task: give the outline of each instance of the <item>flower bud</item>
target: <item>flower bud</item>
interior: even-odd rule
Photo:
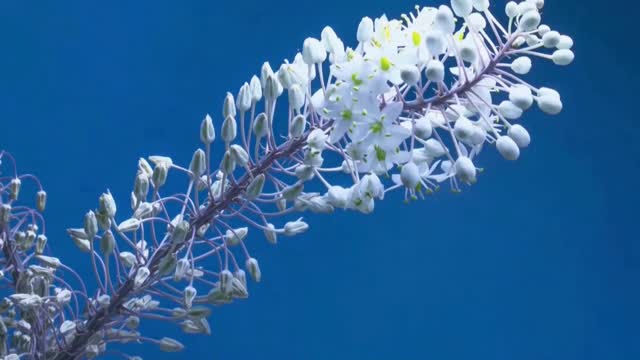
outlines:
[[[262,193],[265,181],[265,175],[263,174],[259,174],[258,176],[254,177],[247,187],[246,195],[247,199],[251,200],[256,198]]]
[[[208,113],[203,120],[201,124],[200,131],[200,138],[203,143],[207,145],[212,144],[215,139],[215,129],[213,125],[212,119]]]
[[[266,136],[269,130],[268,123],[268,119],[265,113],[262,113],[258,114],[255,120],[253,125],[253,129],[254,133],[258,139],[260,139],[265,136]]]
[[[160,261],[158,267],[158,274],[162,276],[166,276],[175,271],[175,268],[177,263],[177,259],[175,253],[171,253],[164,256]]]
[[[524,75],[530,72],[532,66],[532,62],[530,58],[525,56],[523,56],[518,58],[512,62],[511,67],[512,71],[513,71],[518,74],[523,75]]]
[[[43,190],[41,190],[37,192],[36,197],[36,204],[38,211],[43,212],[45,211],[47,199],[47,193]]]
[[[307,143],[310,148],[317,150],[323,150],[325,147],[328,136],[325,134],[323,130],[319,129],[313,129],[307,138]]]
[[[90,211],[85,214],[84,221],[84,230],[89,240],[93,240],[93,239],[97,233],[98,229],[98,226],[94,211]]]
[[[248,271],[252,278],[255,282],[260,282],[261,278],[261,271],[258,262],[255,258],[248,258],[245,265]]]
[[[518,107],[523,110],[529,109],[533,103],[534,100],[530,90],[527,86],[523,85],[515,85],[510,88],[509,93],[509,100]]]
[[[302,115],[297,115],[291,122],[291,124],[289,130],[289,134],[291,138],[297,138],[301,136],[304,132],[306,127],[306,118]]]
[[[223,123],[221,133],[222,138],[225,143],[230,143],[236,138],[237,134],[237,125],[235,117],[231,116],[226,117]]]
[[[99,212],[106,215],[110,218],[114,217],[116,213],[117,208],[113,197],[111,193],[108,191],[102,194],[99,199]]]
[[[407,66],[402,69],[401,72],[401,77],[404,82],[408,85],[416,85],[420,80],[420,72],[416,66],[412,65],[411,66]]]
[[[304,104],[306,99],[305,95],[299,84],[294,84],[289,87],[288,93],[289,105],[291,109],[299,110]]]
[[[299,182],[295,184],[287,187],[282,190],[282,195],[285,200],[290,201],[294,200],[296,198],[302,193],[304,185],[302,182]]]
[[[60,260],[58,258],[54,257],[46,256],[42,255],[38,255],[37,257],[39,261],[40,261],[45,265],[49,267],[56,268],[60,267],[62,264]]]
[[[561,36],[557,31],[549,31],[542,36],[542,42],[545,48],[554,48],[559,44]]]
[[[466,37],[459,45],[459,54],[461,59],[467,62],[472,63],[476,62],[477,56],[477,49],[471,36]]]
[[[130,252],[119,252],[118,256],[120,260],[125,267],[131,267],[136,264],[137,260],[135,255]]]
[[[253,102],[252,97],[252,92],[249,84],[245,82],[239,91],[236,103],[237,108],[241,112],[245,112],[251,109],[252,103]]]
[[[134,184],[134,193],[136,198],[140,201],[145,201],[148,193],[149,187],[149,180],[147,176],[143,174],[138,174],[136,177]]]
[[[220,272],[220,288],[223,293],[227,294],[231,292],[232,291],[232,287],[233,275],[229,270],[225,269]]]
[[[431,137],[433,132],[433,128],[430,120],[425,117],[423,117],[416,120],[413,126],[414,132],[417,137],[421,139],[426,140]]]
[[[437,30],[434,30],[427,33],[425,41],[426,41],[426,45],[431,55],[436,56],[443,54],[445,52],[447,45],[446,40],[442,32]],[[430,62],[436,61],[441,62],[438,60],[431,60]]]
[[[117,226],[117,230],[120,232],[131,232],[135,231],[139,229],[141,223],[139,219],[131,218],[122,222]]]
[[[141,287],[148,278],[150,276],[150,272],[148,268],[146,267],[140,267],[139,269],[138,267],[136,274],[134,278],[134,287],[137,288]]]
[[[511,19],[517,16],[518,14],[518,5],[516,2],[512,1],[511,1],[506,4],[505,12],[507,16]]]
[[[252,102],[256,103],[260,101],[262,97],[262,85],[259,78],[258,77],[254,75],[251,80],[250,82],[250,86]]]
[[[16,200],[18,199],[22,184],[20,179],[18,178],[13,178],[10,182],[9,186],[10,194],[10,199],[12,200]]]
[[[197,290],[193,287],[191,286],[187,286],[184,290],[184,304],[187,309],[190,309],[197,294]]]
[[[172,244],[180,244],[184,242],[188,234],[190,229],[190,225],[188,221],[182,220],[175,226],[171,234],[171,240]]]
[[[190,268],[190,264],[188,260],[185,258],[181,258],[183,259],[178,260],[176,266],[174,275],[174,279],[175,281],[179,281],[183,279]]]
[[[476,168],[472,161],[468,157],[464,156],[460,156],[455,162],[455,166],[456,174],[460,180],[466,183],[471,184],[476,182]]]
[[[264,62],[261,68],[261,70],[260,79],[263,90],[266,88],[266,84],[268,76],[274,75],[274,72],[268,62]]]
[[[552,61],[557,65],[564,66],[568,65],[572,63],[575,57],[574,53],[571,50],[567,49],[559,49],[561,50],[556,50],[552,55]]]
[[[441,5],[436,13],[434,25],[434,28],[439,31],[446,35],[451,34],[455,31],[455,22],[453,14],[450,8],[444,5]]]
[[[189,168],[190,172],[193,174],[193,178],[196,179],[198,178],[206,172],[206,157],[205,153],[202,149],[198,149],[194,152]]]
[[[282,94],[283,90],[283,85],[281,85],[280,81],[276,78],[275,74],[267,76],[265,87],[264,90],[264,95],[266,100],[270,102],[274,101],[278,97]]]
[[[506,100],[500,103],[498,107],[498,111],[501,115],[507,119],[514,120],[519,118],[523,115],[523,110],[510,101]]]
[[[224,155],[221,163],[220,170],[227,175],[233,173],[235,169],[236,165],[235,159],[233,157],[230,152],[231,151],[227,151]]]
[[[541,17],[537,9],[533,9],[535,10],[530,10],[525,12],[520,19],[519,26],[520,30],[527,32],[536,30],[539,25],[541,21]]]
[[[462,18],[466,17],[470,15],[473,9],[473,4],[471,0],[451,0],[451,5],[454,12],[457,16]]]
[[[227,92],[223,105],[223,118],[234,117],[236,116],[236,110],[234,98],[232,94],[228,92]]]
[[[539,92],[540,96],[536,99],[539,108],[545,113],[551,115],[556,115],[560,113],[563,109],[563,105],[559,94],[554,90],[546,88],[541,88]]]
[[[309,65],[318,64],[323,62],[327,59],[327,54],[326,50],[320,41],[316,39],[312,38],[306,38],[303,44],[303,49],[302,54],[304,62]]]
[[[416,164],[412,162],[408,162],[402,166],[400,177],[402,184],[407,188],[413,190],[417,187],[420,182],[420,174],[418,168]]]
[[[102,253],[103,253],[105,257],[109,256],[113,251],[115,247],[115,239],[111,231],[107,230],[102,236],[100,240],[100,249]]]
[[[166,337],[165,337],[160,340],[159,345],[160,350],[164,351],[165,352],[178,352],[183,350],[184,349],[184,345],[174,339]]]
[[[349,188],[348,190],[340,186],[331,186],[327,192],[327,199],[330,204],[335,207],[340,208],[344,208],[347,206],[350,194]]]
[[[519,159],[520,151],[518,146],[512,138],[508,136],[500,136],[496,142],[496,146],[501,155],[507,160],[513,161]]]
[[[277,242],[277,233],[276,233],[274,225],[270,223],[269,223],[265,226],[269,229],[264,229],[263,231],[266,238],[268,242],[272,244],[276,244]]]
[[[358,42],[363,43],[369,42],[373,38],[374,32],[374,24],[372,19],[368,17],[364,17],[360,22],[357,31],[357,38]]]
[[[314,177],[315,173],[314,172],[314,167],[309,165],[301,165],[303,164],[296,166],[295,171],[296,177],[302,181],[307,181]]]
[[[161,163],[155,166],[152,177],[152,180],[153,186],[157,189],[164,185],[166,182],[167,177],[168,173],[168,168],[165,163]]]
[[[473,0],[473,6],[477,11],[482,12],[483,12],[489,9],[490,4],[489,0]]]
[[[566,35],[561,35],[558,42],[556,46],[559,49],[570,49],[573,47],[574,43],[572,38]]]
[[[234,230],[229,229],[226,231],[225,236],[225,241],[228,247],[229,246],[235,246],[239,244],[245,239],[248,234],[248,228],[246,227],[241,227],[243,228],[232,229]]]
[[[437,60],[430,60],[426,67],[425,72],[427,79],[435,83],[439,83],[443,81],[445,77],[445,70],[444,65],[441,61]]]
[[[41,234],[37,236],[36,243],[36,254],[41,254],[43,253],[48,240],[46,236],[42,234]]]
[[[289,222],[287,222],[284,227],[284,234],[287,236],[294,236],[302,233],[308,230],[309,227],[307,223],[306,223],[300,219],[295,221]]]
[[[517,145],[521,148],[525,148],[529,145],[531,140],[528,132],[525,128],[517,124],[510,127],[508,131],[508,136],[512,138]]]

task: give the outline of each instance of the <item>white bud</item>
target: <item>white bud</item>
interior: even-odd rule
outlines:
[[[94,211],[90,211],[85,214],[84,221],[84,230],[86,235],[89,240],[93,240],[93,239],[97,233],[98,229],[98,226],[96,217]]]
[[[412,162],[408,162],[402,166],[400,177],[401,182],[405,187],[409,189],[414,190],[420,182],[420,177],[419,170],[416,164]]]
[[[455,22],[453,14],[450,8],[442,4],[438,9],[437,13],[435,18],[434,27],[441,32],[446,35],[451,34],[455,31]]]
[[[139,201],[144,201],[146,198],[148,193],[149,187],[149,178],[144,174],[138,174],[136,177],[134,184],[134,193],[136,197]]]
[[[47,193],[43,190],[41,190],[37,192],[36,197],[36,204],[38,211],[43,212],[45,211],[47,199]]]
[[[315,174],[313,166],[300,164],[302,165],[300,165],[296,166],[295,171],[296,177],[302,181],[307,181],[313,178]]]
[[[470,15],[473,9],[473,5],[472,0],[451,0],[451,5],[454,12],[457,16],[462,18],[466,17]]]
[[[430,54],[436,56],[443,54],[445,51],[447,46],[446,40],[442,32],[434,30],[427,33],[426,38],[426,44]],[[436,60],[430,60],[433,61],[438,61]]]
[[[257,282],[260,282],[261,278],[261,271],[258,262],[255,258],[248,258],[246,262],[246,267],[253,280]]]
[[[457,138],[461,140],[467,140],[473,135],[474,131],[474,126],[472,122],[465,117],[459,117],[456,121],[454,127],[454,133]]]
[[[262,85],[259,78],[258,77],[254,75],[251,79],[250,83],[250,87],[252,100],[253,103],[256,103],[260,101],[262,97]]]
[[[186,238],[189,233],[190,227],[190,225],[188,221],[182,220],[175,225],[172,232],[171,233],[171,240],[172,244],[180,244],[184,242]]]
[[[466,183],[471,184],[476,182],[476,168],[471,159],[465,156],[461,156],[456,160],[455,165],[456,174],[460,180]]]
[[[323,45],[320,41],[314,38],[306,38],[303,44],[303,49],[302,54],[304,62],[309,65],[318,64],[323,62],[326,60],[327,54],[326,50]]]
[[[444,65],[441,61],[437,60],[432,60],[427,64],[425,72],[427,79],[435,83],[439,83],[443,81],[445,77],[445,70]]]
[[[120,252],[118,255],[120,260],[125,267],[131,267],[136,264],[136,256],[130,252]]]
[[[190,264],[189,262],[186,258],[182,258],[177,261],[175,270],[174,275],[174,279],[175,281],[179,281],[183,279],[190,268]]]
[[[225,118],[230,117],[228,116],[235,117],[236,115],[236,110],[234,98],[232,94],[228,92],[227,93],[223,103],[223,118]]]
[[[184,290],[184,303],[186,308],[188,309],[192,307],[193,301],[197,295],[197,291],[194,287],[190,286],[187,286]]]
[[[522,17],[520,18],[519,27],[521,30],[527,32],[536,30],[539,25],[541,21],[541,17],[537,9],[532,9],[534,10],[529,10],[523,13]]]
[[[10,193],[10,197],[13,201],[18,199],[21,188],[21,180],[18,178],[13,178],[10,182],[9,187]]]
[[[159,343],[159,347],[162,351],[167,352],[178,352],[183,350],[184,349],[184,345],[174,339],[166,337],[165,337],[161,339]]]
[[[269,223],[265,226],[269,229],[264,229],[263,231],[266,238],[268,242],[272,244],[276,244],[277,242],[277,233],[276,233],[274,225],[270,223]]]
[[[512,1],[511,1],[506,4],[505,12],[506,14],[509,18],[513,18],[515,17],[519,14],[518,11],[518,5],[516,2]]]
[[[545,48],[554,48],[559,44],[561,36],[557,31],[551,31],[549,32],[548,32],[542,36],[542,42]]]
[[[284,227],[284,234],[287,236],[294,236],[302,233],[308,230],[309,227],[307,223],[306,223],[300,219],[291,222],[287,222]]]
[[[107,215],[110,218],[114,217],[117,209],[115,201],[111,193],[109,191],[101,195],[99,199],[99,211],[103,214]]]
[[[490,5],[490,1],[488,0],[473,0],[473,6],[477,11],[482,12],[487,11]]]
[[[539,36],[543,36],[552,30],[551,29],[548,25],[546,25],[543,24],[538,27],[538,32]]]
[[[350,190],[344,188],[340,186],[332,186],[328,189],[327,196],[328,202],[335,207],[340,208],[344,208],[347,206],[350,194]]]
[[[166,183],[166,181],[168,174],[168,168],[166,164],[162,163],[156,165],[153,172],[152,178],[152,182],[155,188],[158,188],[162,186]]]
[[[407,65],[409,66],[403,66],[401,70],[401,79],[408,85],[416,85],[420,80],[420,72],[418,68],[416,66],[412,65]]]
[[[294,84],[289,87],[288,91],[288,95],[289,105],[292,109],[299,110],[305,103],[306,98],[304,92],[299,84]]]
[[[496,146],[501,155],[507,160],[513,161],[519,159],[520,151],[518,146],[512,138],[508,136],[500,136],[496,142]]]
[[[357,38],[358,42],[365,43],[369,41],[373,38],[374,30],[374,24],[372,19],[368,17],[364,17],[360,22],[357,31]]]
[[[484,16],[479,13],[473,13],[468,17],[467,22],[470,28],[474,30],[479,32],[485,29],[487,25],[487,22]]]
[[[257,138],[259,139],[267,135],[267,134],[269,130],[268,125],[268,121],[267,117],[265,113],[262,113],[258,114],[254,121],[253,127],[253,131]]]
[[[416,120],[415,119],[414,130],[416,136],[421,139],[426,140],[431,137],[433,130],[432,125],[430,120],[425,117],[423,117]]]
[[[102,253],[106,256],[109,256],[113,251],[115,247],[115,239],[111,231],[106,231],[102,236],[100,240],[100,249]]]
[[[282,195],[285,200],[290,201],[294,200],[302,193],[304,185],[301,181],[295,184],[287,187],[285,187],[282,191]]]
[[[222,127],[221,134],[222,138],[225,143],[230,143],[236,138],[237,134],[237,123],[235,117],[231,116],[225,117]]]
[[[572,38],[566,35],[561,35],[558,42],[557,47],[559,49],[570,49],[573,47],[574,43]]]
[[[226,269],[220,272],[220,289],[221,289],[223,293],[230,293],[232,290],[233,274],[228,270]]]
[[[511,65],[511,69],[516,73],[522,75],[529,73],[532,67],[532,62],[530,58],[525,56],[522,56],[513,61]]]
[[[131,232],[135,231],[139,229],[141,223],[139,219],[131,218],[122,222],[117,226],[117,230],[120,232]]]
[[[327,139],[328,137],[324,132],[323,130],[319,129],[315,128],[317,129],[312,130],[307,138],[307,143],[310,148],[317,150],[322,150],[325,148]]]
[[[150,276],[150,272],[148,268],[146,267],[140,267],[139,269],[138,267],[136,274],[134,278],[134,287],[137,288],[141,287],[148,278]]]
[[[529,146],[531,140],[530,136],[528,132],[525,128],[517,124],[510,127],[508,131],[508,136],[513,139],[516,144],[521,148],[525,148]]]
[[[459,53],[461,58],[465,61],[471,63],[475,62],[477,58],[477,49],[471,36],[469,36],[460,43],[459,48]]]
[[[573,61],[575,57],[574,53],[571,50],[567,49],[559,49],[561,50],[556,50],[552,55],[552,61],[557,65],[565,66],[571,64]]]
[[[225,241],[228,246],[235,246],[239,244],[245,239],[248,234],[248,229],[247,227],[244,227],[235,229],[232,230],[230,229],[226,231],[225,236]]]
[[[249,84],[245,82],[239,91],[236,103],[237,108],[242,112],[245,112],[251,109],[252,103],[253,102],[252,97],[252,92]]]
[[[206,172],[206,157],[205,152],[201,149],[197,149],[193,154],[189,169],[193,175],[195,180]]]
[[[509,91],[509,100],[513,103],[518,107],[524,110],[529,109],[533,103],[534,100],[531,91],[527,86],[518,84],[511,87]]]
[[[261,68],[260,80],[263,91],[266,87],[267,78],[270,76],[274,75],[274,72],[268,62],[264,62]]]
[[[499,113],[507,119],[514,120],[519,118],[523,115],[523,110],[510,101],[506,100],[500,103],[498,107]]]
[[[265,98],[269,101],[273,101],[282,94],[283,90],[283,86],[280,82],[275,75],[269,75],[265,81],[264,94]]]
[[[220,169],[224,174],[230,174],[234,172],[236,165],[235,159],[234,158],[230,153],[230,151],[225,152],[225,153],[221,162]]]
[[[561,100],[560,95],[554,90],[542,88],[539,92],[540,96],[536,98],[538,106],[544,113],[551,115],[556,115],[560,113],[563,108],[563,104]]]
[[[229,151],[231,155],[237,164],[242,167],[246,167],[248,163],[249,159],[248,153],[246,151],[242,146],[235,144],[234,144],[230,146]]]
[[[306,118],[302,115],[297,115],[291,122],[289,130],[289,134],[291,138],[297,138],[301,136],[304,132],[306,127]]]

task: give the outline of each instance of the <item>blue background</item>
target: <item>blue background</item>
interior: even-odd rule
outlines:
[[[213,337],[182,337],[189,348],[181,354],[164,354],[147,345],[128,348],[148,358],[283,359],[640,359],[640,249],[638,233],[639,129],[636,119],[638,83],[635,15],[640,9],[636,2],[626,2],[627,12],[594,0],[547,1],[543,21],[575,38],[577,60],[565,69],[540,63],[529,78],[534,83],[556,88],[562,93],[566,111],[551,119],[534,110],[525,117],[534,142],[517,163],[505,163],[489,150],[480,164],[487,169],[477,185],[456,196],[445,191],[426,201],[404,205],[398,195],[378,204],[375,215],[366,216],[340,212],[330,216],[306,216],[313,228],[304,236],[284,240],[275,248],[257,244],[255,251],[263,269],[264,281],[251,287],[251,299],[215,310],[212,320]],[[14,152],[22,170],[38,174],[49,192],[48,235],[56,253],[72,265],[87,266],[63,232],[66,227],[79,225],[85,211],[95,206],[98,195],[109,187],[126,207],[138,157],[162,152],[185,164],[198,144],[198,125],[207,111],[220,121],[220,108],[225,91],[234,91],[268,60],[275,64],[294,55],[306,36],[317,36],[324,25],[331,25],[351,44],[360,16],[397,15],[412,10],[413,2],[327,0],[320,2],[280,1],[4,1],[0,3],[0,147]],[[159,326],[150,330],[153,336],[180,336],[176,328]],[[501,12],[505,1],[493,1],[497,12]]]

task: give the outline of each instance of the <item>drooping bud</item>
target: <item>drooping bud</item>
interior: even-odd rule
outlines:
[[[232,94],[228,92],[225,98],[223,105],[223,118],[231,117],[235,117],[236,115],[236,110],[234,98]]]
[[[528,74],[532,67],[532,62],[530,58],[525,56],[522,56],[513,61],[511,65],[511,69],[516,73],[522,75]]]
[[[191,286],[187,286],[184,290],[184,304],[187,309],[190,309],[197,294],[197,290],[193,287]]]
[[[441,32],[446,35],[451,34],[455,31],[455,22],[453,14],[450,8],[442,4],[438,9],[435,19],[434,27]]]
[[[131,218],[122,222],[117,226],[117,230],[120,232],[131,232],[135,231],[139,229],[141,223],[139,219]]]
[[[574,53],[571,50],[567,49],[559,49],[561,50],[556,50],[552,55],[552,61],[557,65],[565,66],[571,64],[573,61],[575,57]]]
[[[462,18],[466,17],[470,15],[473,9],[473,4],[471,0],[451,0],[451,5],[454,12],[457,16]]]
[[[263,231],[266,238],[268,242],[272,244],[276,244],[277,242],[277,234],[275,230],[275,226],[273,224],[269,223],[265,226],[269,229],[264,229]]]
[[[222,292],[227,294],[231,292],[232,288],[233,274],[227,269],[220,271],[219,281],[220,279],[220,288]]]
[[[171,234],[171,240],[173,244],[180,244],[184,242],[185,241],[188,234],[189,233],[190,225],[188,221],[183,220],[178,223],[174,228]]]
[[[426,67],[425,72],[427,79],[435,83],[443,82],[445,75],[445,70],[444,65],[441,61],[437,60],[430,60]]]
[[[162,351],[167,352],[178,352],[183,350],[184,349],[184,345],[178,341],[174,339],[166,337],[165,337],[161,339],[159,343],[159,347]]]
[[[212,144],[215,139],[215,129],[213,125],[212,119],[208,113],[203,120],[201,124],[200,131],[200,138],[203,143],[207,145]]]
[[[510,127],[508,131],[508,136],[511,137],[520,148],[525,148],[529,146],[531,140],[530,136],[528,132],[525,128],[518,124],[517,124]]]
[[[178,260],[176,266],[174,275],[174,279],[175,281],[179,281],[183,279],[190,268],[190,264],[188,260],[185,258],[181,258],[183,259]]]
[[[427,48],[428,48],[430,54],[437,56],[443,54],[446,50],[447,46],[447,42],[442,32],[437,30],[432,31],[428,32],[425,39]],[[440,62],[439,60],[430,60],[430,62],[435,61]]]
[[[295,171],[296,177],[302,181],[307,181],[314,177],[315,173],[314,171],[314,167],[309,165],[301,165],[303,164],[296,166]]]
[[[229,116],[225,118],[222,126],[221,135],[224,142],[228,144],[232,142],[236,138],[237,134],[237,124],[236,120],[234,116]]]
[[[496,146],[501,155],[507,160],[513,161],[519,159],[520,151],[518,146],[512,138],[508,136],[500,136],[496,142]]]
[[[540,88],[539,93],[540,97],[536,98],[538,106],[544,113],[551,115],[556,115],[560,113],[563,109],[563,105],[561,100],[560,95],[557,91],[547,88]]]
[[[521,31],[527,32],[536,30],[539,25],[541,21],[541,17],[537,9],[532,9],[534,10],[529,10],[524,13],[520,19],[519,23],[519,27]]]
[[[189,169],[193,175],[194,179],[198,178],[206,172],[206,156],[205,152],[201,149],[197,149],[194,153],[190,164]]]
[[[45,211],[47,200],[47,193],[43,190],[41,190],[37,192],[36,197],[36,204],[38,211],[43,212]]]
[[[257,282],[260,282],[261,278],[261,271],[258,262],[255,258],[248,258],[246,262],[246,267],[253,280]]]
[[[323,130],[319,129],[313,129],[307,138],[307,142],[308,146],[316,150],[322,150],[325,148],[328,137],[324,132]]]
[[[329,203],[335,207],[340,208],[345,208],[348,203],[350,191],[340,186],[332,186],[328,189],[327,196]]]
[[[523,113],[523,110],[512,102],[507,100],[500,102],[498,109],[499,113],[507,119],[513,120],[521,117]]]
[[[561,37],[560,33],[556,31],[549,31],[542,36],[542,42],[544,47],[547,48],[555,48],[559,44]]]
[[[534,100],[531,91],[527,86],[523,85],[515,85],[510,88],[509,93],[509,100],[518,107],[524,110],[529,109],[533,103]]]
[[[302,193],[304,185],[302,182],[298,182],[295,184],[287,187],[282,190],[282,195],[285,200],[290,201],[294,200],[296,198]]]
[[[38,234],[36,241],[36,245],[35,250],[36,248],[36,254],[41,254],[43,253],[48,240],[46,236],[42,234],[40,234],[39,236]]]
[[[420,72],[416,66],[412,65],[410,66],[406,66],[402,68],[401,73],[401,77],[404,82],[408,85],[416,85],[420,80]]]
[[[409,162],[402,166],[400,177],[402,184],[407,188],[413,190],[417,187],[420,182],[420,175],[419,170],[416,164],[412,162]]]
[[[18,178],[13,178],[10,182],[9,187],[10,195],[10,199],[13,200],[17,200],[19,196],[22,184],[20,179]]]
[[[472,161],[468,157],[464,156],[460,156],[455,163],[456,174],[460,180],[466,183],[471,184],[476,183],[476,168]]]

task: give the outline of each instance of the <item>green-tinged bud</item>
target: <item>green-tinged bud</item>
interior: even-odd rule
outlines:
[[[232,297],[237,298],[243,299],[248,298],[248,293],[246,283],[246,278],[244,283],[239,279],[236,276],[232,281]]]
[[[256,198],[262,193],[265,181],[265,175],[263,174],[259,174],[258,176],[254,177],[252,181],[250,183],[247,188],[246,195],[247,198],[251,200]]]
[[[227,174],[231,174],[235,170],[236,164],[234,157],[231,155],[229,151],[226,151],[224,155],[221,164],[220,168],[223,173]]]
[[[299,182],[295,184],[287,187],[282,190],[283,198],[288,201],[291,201],[298,197],[302,192],[305,185],[301,182]]]
[[[102,213],[98,209],[96,213],[95,213],[98,224],[101,229],[105,231],[111,228],[111,219],[107,216],[109,215]]]
[[[225,234],[225,241],[228,247],[229,246],[235,246],[239,244],[244,240],[248,233],[248,228],[246,227],[241,227],[243,228],[231,229],[227,230]]]
[[[115,247],[115,239],[111,231],[107,230],[102,236],[100,240],[100,249],[102,253],[103,253],[105,257],[110,256],[113,251]]]
[[[194,153],[191,161],[189,169],[193,175],[195,180],[206,172],[206,157],[205,152],[201,149],[197,149]]]
[[[138,328],[140,323],[140,318],[136,316],[129,316],[125,321],[125,325],[128,329],[133,330],[134,330]]]
[[[220,287],[222,291],[226,294],[230,294],[232,290],[232,286],[233,276],[231,272],[226,269],[220,272]]]
[[[167,177],[168,173],[168,168],[166,164],[162,163],[155,166],[152,177],[152,180],[153,186],[157,189],[164,185],[166,182]]]
[[[85,252],[89,252],[91,248],[87,235],[83,229],[68,229],[67,232],[70,236],[74,243],[81,251]]]
[[[275,74],[272,68],[268,62],[264,62],[261,68],[260,80],[263,90],[266,86],[266,82],[268,77]]]
[[[254,121],[253,128],[254,133],[258,139],[260,139],[265,136],[266,136],[269,130],[268,121],[267,115],[263,112],[263,113],[258,114]]]
[[[261,272],[257,259],[253,258],[249,258],[246,262],[246,267],[253,280],[257,282],[260,282],[261,278]]]
[[[237,124],[236,120],[234,116],[229,116],[225,118],[222,127],[222,138],[225,143],[230,143],[236,138],[237,134]]]
[[[202,142],[206,145],[213,143],[215,139],[215,129],[213,125],[212,119],[208,113],[203,120],[201,124],[200,131],[200,138]]]
[[[158,271],[161,276],[165,276],[173,272],[174,272],[175,268],[176,268],[177,260],[176,255],[172,253],[172,254],[167,255],[161,259],[159,264]]]
[[[236,115],[236,110],[234,98],[232,94],[228,92],[225,98],[223,105],[223,118],[231,117],[235,117]]]
[[[135,265],[137,261],[135,255],[130,252],[120,252],[119,254],[119,258],[125,267],[131,267]]]
[[[298,178],[302,181],[307,181],[314,177],[315,173],[314,172],[314,167],[307,165],[298,165],[295,169],[295,173]]]
[[[134,193],[136,197],[140,202],[145,201],[149,190],[149,177],[145,174],[137,174],[134,184]]]
[[[134,278],[134,287],[136,288],[140,288],[150,276],[150,272],[148,268],[146,267],[140,267],[139,269],[138,267],[136,274]]]
[[[265,226],[269,229],[264,229],[264,234],[268,242],[272,244],[277,244],[277,234],[275,230],[275,226],[273,224],[269,223]]]
[[[183,220],[176,225],[171,235],[171,239],[173,244],[180,244],[184,242],[186,238],[190,228],[189,222]]]
[[[108,191],[102,194],[99,199],[99,213],[106,214],[108,218],[112,218],[115,216],[117,209],[115,201],[111,193]]]
[[[183,350],[184,349],[184,345],[174,339],[166,337],[165,337],[160,340],[159,345],[160,349],[165,352],[178,352]]]
[[[237,107],[241,112],[245,112],[251,109],[252,103],[252,92],[249,84],[245,82],[239,91],[236,103]]]
[[[190,334],[200,334],[211,335],[211,329],[209,324],[206,318],[199,318],[201,319],[190,320],[186,320],[181,323],[181,328],[185,333]]]
[[[46,236],[42,234],[41,234],[37,236],[36,241],[36,254],[41,254],[43,253],[48,240]]]
[[[267,101],[272,102],[283,93],[283,87],[280,82],[275,75],[269,75],[266,80],[264,91],[264,96]]]
[[[93,239],[96,235],[98,230],[98,226],[94,211],[90,211],[85,214],[84,221],[84,230],[89,240],[93,240]]]
[[[289,105],[291,109],[299,110],[304,104],[306,99],[305,94],[301,87],[297,84],[293,84],[288,91],[288,95]]]
[[[249,156],[245,149],[241,146],[236,144],[230,146],[229,151],[232,156],[237,164],[242,167],[246,167],[248,163],[249,159]]]
[[[4,204],[0,205],[0,223],[5,224],[9,223],[11,216],[11,206],[8,204]]]
[[[179,281],[183,279],[190,268],[190,264],[188,260],[185,258],[181,258],[183,259],[178,260],[176,266],[174,275],[174,279],[175,281]]]
[[[16,200],[18,199],[21,187],[21,181],[19,178],[15,178],[11,180],[9,185],[10,197],[11,200]]]
[[[276,205],[279,211],[285,211],[287,207],[287,201],[285,198],[281,197],[276,201]]]
[[[43,190],[41,190],[37,192],[36,197],[36,204],[38,211],[43,212],[45,211],[47,199],[47,193]]]
[[[211,311],[208,307],[202,306],[197,306],[195,307],[191,307],[191,308],[187,310],[185,315],[190,319],[192,320],[196,320],[209,317],[211,315]]]
[[[122,222],[117,226],[117,230],[120,232],[131,232],[135,231],[139,229],[141,223],[139,219],[131,218]]]
[[[231,294],[223,292],[221,286],[218,286],[209,291],[206,298],[207,303],[213,305],[221,305],[230,303],[232,300]]]
[[[254,75],[251,80],[250,83],[250,87],[252,99],[252,103],[256,103],[260,101],[262,97],[262,84],[260,83],[260,79],[256,76]]]
[[[297,220],[292,222],[287,222],[284,227],[284,234],[288,236],[294,236],[304,232],[308,230],[309,227],[307,223],[306,223],[300,219]]]
[[[184,304],[187,309],[190,309],[197,294],[197,290],[195,288],[191,286],[187,286],[184,290],[184,294],[183,295],[184,299]]]
[[[290,126],[289,133],[290,137],[293,138],[297,138],[299,137],[304,133],[306,125],[306,120],[304,116],[302,115],[297,115],[292,121]]]
[[[60,260],[58,258],[54,257],[47,256],[41,255],[37,255],[36,258],[46,266],[50,267],[55,269],[56,268],[60,267],[62,264]]]

